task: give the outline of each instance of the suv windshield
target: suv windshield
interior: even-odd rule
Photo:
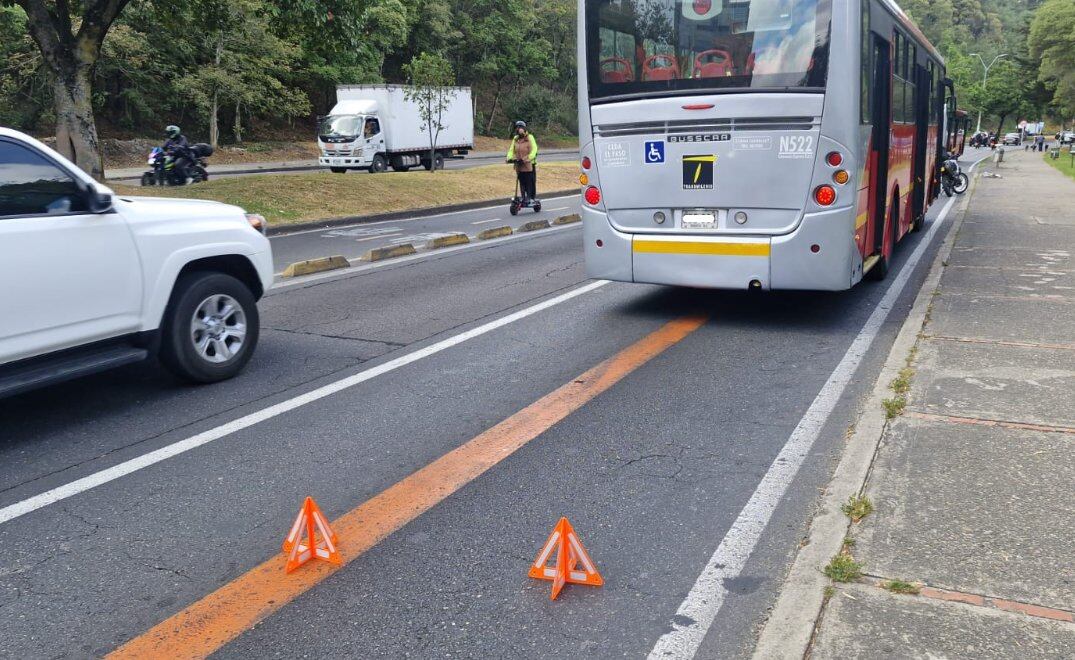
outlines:
[[[325,117],[322,121],[318,131],[319,135],[325,137],[355,137],[361,134],[362,130],[364,117],[355,115],[343,115],[339,116],[331,116]]]
[[[593,0],[586,3],[587,59],[591,99],[637,94],[657,95],[728,88],[823,88],[826,80],[831,7],[830,0]]]

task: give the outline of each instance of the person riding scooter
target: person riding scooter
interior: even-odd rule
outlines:
[[[525,121],[517,121],[514,126],[515,134],[507,154],[507,162],[514,164],[515,169],[522,192],[524,206],[539,204],[536,194],[536,164],[538,152],[538,146],[535,138],[528,130]]]

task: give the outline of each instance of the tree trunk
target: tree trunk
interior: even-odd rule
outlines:
[[[219,139],[219,88],[214,88],[213,94],[209,128],[210,138],[210,144],[215,151],[218,147]],[[222,31],[218,35],[214,59],[215,66],[219,69],[222,59],[222,54],[224,42]]]
[[[219,137],[219,121],[218,117],[219,107],[219,91],[214,89],[210,116],[209,129],[210,144],[215,151],[218,147]]]
[[[77,65],[55,72],[54,93],[54,102],[57,122],[56,127],[56,147],[58,152],[96,179],[102,180],[104,176],[104,167],[92,107],[92,93],[90,77],[90,66]]]
[[[1002,131],[1004,122],[1008,115],[1007,113],[1000,115],[1000,119],[998,123],[998,128],[996,132],[998,139],[1002,139],[1003,135]]]
[[[498,104],[501,93],[501,81],[498,80],[492,106],[486,128],[486,134],[491,134],[492,126],[494,122],[496,113],[498,108]]]
[[[241,107],[241,102],[236,102],[233,132],[237,143],[241,145],[242,141]]]

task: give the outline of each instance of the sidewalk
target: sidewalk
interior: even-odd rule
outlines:
[[[793,597],[805,603],[813,596],[804,588],[824,567],[824,560],[803,569],[798,560],[759,642],[756,657],[865,658],[1075,658],[1075,183],[1044,162],[1041,154],[1008,150],[1003,164],[984,163],[939,279],[929,278],[921,299],[923,324],[912,328],[896,368],[911,385],[904,395],[888,391],[890,411],[896,413],[905,397],[905,408],[886,424],[879,423],[867,451],[880,439],[863,491],[875,509],[857,524],[842,518],[840,530],[849,530],[841,552],[861,565],[862,577],[847,583],[813,579],[813,590],[825,589],[820,616],[807,622],[799,644],[788,641],[805,627],[795,622]],[[820,511],[809,544],[826,545],[814,532],[830,512]],[[833,494],[845,501],[863,481]],[[861,439],[856,432],[848,451]]]
[[[320,168],[317,159],[307,160],[219,164],[213,164],[210,156],[209,165],[210,175],[265,173],[316,170]],[[106,168],[106,180],[115,180],[138,179],[146,170],[146,166],[135,168]],[[506,154],[499,152],[472,152],[463,159],[467,161],[502,160]],[[539,152],[546,156],[560,156],[578,154],[578,149],[548,149]]]

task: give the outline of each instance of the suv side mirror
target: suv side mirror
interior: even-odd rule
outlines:
[[[98,214],[106,213],[112,209],[113,205],[113,195],[112,191],[105,187],[91,182],[86,182],[79,179],[78,184],[81,189],[86,209],[89,213]]]
[[[105,192],[99,191],[91,187],[87,192],[87,208],[90,213],[99,214],[105,213],[111,210],[113,206],[113,196],[111,192]]]

